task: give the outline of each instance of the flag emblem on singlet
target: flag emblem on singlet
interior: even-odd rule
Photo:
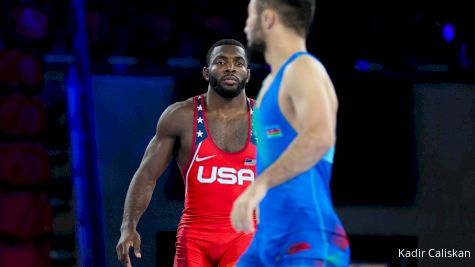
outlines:
[[[282,132],[279,126],[277,125],[272,125],[268,127],[267,126],[266,133],[267,138],[273,138],[280,137],[282,136]]]
[[[252,166],[256,165],[256,161],[255,159],[247,158],[246,157],[244,164],[244,165],[248,166]]]

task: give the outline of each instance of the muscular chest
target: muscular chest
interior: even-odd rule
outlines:
[[[226,117],[221,116],[217,114],[207,114],[208,130],[214,143],[222,150],[229,152],[236,152],[242,150],[246,144],[248,136],[248,113],[242,113],[242,114]]]

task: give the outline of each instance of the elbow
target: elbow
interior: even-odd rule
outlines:
[[[336,143],[336,134],[332,133],[323,134],[319,141],[319,147],[324,150],[327,151],[331,149]]]
[[[334,128],[328,127],[322,127],[319,125],[315,125],[315,127],[308,127],[300,133],[302,138],[303,145],[310,153],[314,153],[316,155],[320,155],[322,152],[325,153],[333,147],[336,143],[336,133]]]
[[[331,149],[336,143],[336,135],[333,131],[327,130],[329,131],[316,131],[312,134],[313,136],[312,140],[314,141],[309,144],[314,146],[315,150],[322,150],[327,151]]]

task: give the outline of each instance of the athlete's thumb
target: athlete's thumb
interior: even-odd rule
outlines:
[[[141,258],[141,254],[140,249],[141,242],[140,238],[135,238],[137,239],[134,239],[133,245],[134,249],[134,253],[137,258]]]

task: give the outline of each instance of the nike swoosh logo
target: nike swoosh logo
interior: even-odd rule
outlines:
[[[212,158],[216,156],[217,155],[213,155],[209,156],[200,158],[199,156],[196,157],[196,161],[199,162]]]

